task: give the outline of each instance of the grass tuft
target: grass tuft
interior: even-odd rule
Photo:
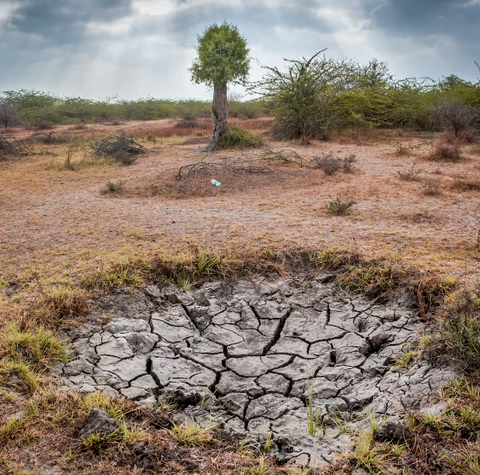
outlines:
[[[212,440],[211,431],[213,427],[209,426],[202,426],[194,422],[186,421],[183,424],[179,425],[174,424],[172,428],[168,430],[169,434],[180,444],[189,447],[200,447],[209,444]]]

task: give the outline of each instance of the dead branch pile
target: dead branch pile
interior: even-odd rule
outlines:
[[[147,149],[138,143],[133,137],[127,138],[125,132],[123,132],[119,135],[112,135],[106,138],[98,140],[93,143],[93,155],[99,157],[111,157],[122,162],[122,163],[129,164],[137,160],[138,155],[147,153]]]
[[[208,162],[202,161],[183,166],[179,169],[175,179],[178,180],[183,180],[195,177],[199,175],[212,174],[223,172],[235,174],[258,174],[273,173],[272,169],[260,164],[261,160],[238,160],[238,161],[227,163]]]
[[[52,144],[54,141],[54,136],[55,132],[51,131],[53,132],[45,133],[47,132],[41,132],[35,133],[29,136],[27,140],[33,142],[40,142],[46,144]]]
[[[304,164],[304,159],[298,153],[293,150],[289,150],[287,149],[278,151],[274,151],[268,148],[261,156],[262,160],[277,161],[282,161],[288,163],[294,163],[300,165],[301,168]]]
[[[33,154],[33,152],[28,146],[24,140],[15,138],[10,136],[0,136],[0,159],[5,159],[9,157],[14,157],[25,156]]]
[[[75,137],[64,135],[56,135],[55,131],[50,132],[41,132],[35,133],[29,136],[25,141],[31,142],[47,144],[56,144],[67,143],[75,140]]]

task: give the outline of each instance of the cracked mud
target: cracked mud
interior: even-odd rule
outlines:
[[[197,290],[185,292],[175,287],[147,287],[143,293],[130,294],[120,291],[101,303],[91,317],[92,324],[69,332],[76,358],[62,368],[62,385],[85,391],[103,390],[113,395],[124,396],[144,404],[155,404],[158,399],[175,401],[183,410],[182,415],[203,423],[217,424],[229,432],[244,438],[249,432],[259,442],[269,431],[275,436],[271,452],[281,460],[314,466],[326,464],[353,447],[350,433],[340,428],[347,425],[354,431],[369,427],[371,416],[379,420],[398,420],[407,408],[420,408],[426,405],[437,390],[455,376],[452,370],[433,368],[425,362],[417,362],[404,370],[394,370],[392,362],[417,341],[423,324],[405,295],[387,304],[376,304],[362,298],[348,298],[336,294],[336,287],[323,283],[322,278],[308,282],[292,278],[272,280],[262,279],[232,283],[219,282],[206,284]],[[308,434],[307,406],[309,399],[319,417],[316,438]],[[113,311],[115,316],[101,328],[96,323]]]

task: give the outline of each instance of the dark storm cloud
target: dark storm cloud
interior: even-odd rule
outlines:
[[[389,0],[379,13],[379,24],[385,31],[406,36],[420,37],[420,36],[437,34],[450,35],[472,41],[476,39],[468,36],[472,31],[477,33],[477,40],[478,36],[480,17],[480,4],[476,5],[472,3],[468,6],[469,1],[435,0]]]
[[[17,7],[14,11],[8,23],[9,32],[17,32],[39,36],[44,39],[59,43],[71,43],[78,42],[85,33],[87,25],[92,22],[106,23],[132,14],[132,0],[22,0],[17,2]]]
[[[138,36],[154,36],[158,35],[169,36],[177,43],[190,47],[195,38],[195,34],[200,33],[205,26],[215,22],[221,22],[225,20],[237,24],[242,33],[246,36],[251,44],[258,44],[264,46],[272,41],[278,34],[278,29],[283,29],[291,32],[303,32],[307,43],[309,39],[308,34],[327,34],[332,32],[335,25],[331,20],[320,17],[316,13],[318,8],[331,3],[327,1],[306,0],[294,2],[281,2],[271,5],[251,0],[245,0],[240,4],[219,4],[212,2],[198,3],[167,14],[142,18],[132,26],[132,34]],[[359,8],[354,6],[355,2],[344,1],[341,8],[346,12],[358,13]],[[283,32],[283,41],[279,43],[276,37],[275,44],[280,50],[288,40]],[[188,0],[182,1],[188,5]]]

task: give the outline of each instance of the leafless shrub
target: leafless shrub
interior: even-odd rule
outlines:
[[[272,169],[262,165],[260,160],[244,161],[238,160],[238,161],[227,163],[207,162],[203,161],[190,164],[181,167],[178,172],[175,178],[177,180],[183,180],[201,175],[210,174],[217,172],[226,172],[234,174],[256,174],[273,173]]]
[[[402,142],[399,142],[395,144],[395,152],[397,156],[403,156],[411,154],[409,148],[405,146]]]
[[[461,152],[461,148],[457,145],[441,144],[436,144],[432,152],[427,158],[434,161],[442,161],[455,163],[460,161],[462,158]]]
[[[405,181],[419,181],[420,179],[419,175],[423,172],[423,169],[415,169],[415,163],[413,163],[411,168],[406,171],[397,171],[398,174],[400,178],[401,179]]]
[[[6,159],[10,157],[19,157],[23,156],[32,155],[33,151],[29,148],[25,140],[19,139],[9,136],[0,137],[0,159]]]
[[[289,150],[287,149],[278,151],[274,151],[268,148],[261,156],[262,160],[277,161],[282,161],[288,163],[292,163],[299,164],[302,168],[304,163],[304,159],[298,153],[293,150]]]
[[[427,179],[424,186],[423,187],[423,194],[429,196],[437,196],[441,194],[440,184],[439,180],[435,179]]]
[[[119,191],[122,187],[124,183],[122,180],[117,180],[119,181],[108,181],[106,184],[105,188],[105,192],[110,193],[115,193]]]
[[[342,215],[346,214],[347,210],[353,206],[356,202],[352,200],[343,201],[340,197],[337,197],[336,199],[330,202],[326,205],[327,210],[331,212],[332,214],[337,215]]]
[[[119,135],[112,135],[106,138],[94,142],[93,147],[93,155],[99,157],[112,157],[116,160],[126,164],[131,164],[135,162],[140,154],[144,154],[148,151],[134,139],[126,137],[125,132],[123,132]]]
[[[314,156],[313,161],[313,167],[316,168],[321,169],[325,174],[329,176],[334,174],[339,171],[342,165],[340,160],[333,157],[333,151],[328,153],[324,153],[320,156]]]
[[[351,173],[352,169],[353,163],[356,159],[356,155],[352,153],[349,153],[344,159],[342,164],[343,172],[346,173]]]
[[[460,100],[449,100],[441,103],[433,108],[432,112],[439,117],[443,124],[452,128],[454,132],[455,137],[457,137],[463,132],[467,130],[477,114],[476,109],[466,104]]]
[[[325,174],[330,176],[334,174],[341,169],[342,169],[344,173],[351,173],[352,165],[356,158],[355,154],[349,154],[344,160],[333,158],[333,152],[328,153],[324,153],[320,156],[314,156],[310,166],[313,168],[315,168],[323,170]]]

